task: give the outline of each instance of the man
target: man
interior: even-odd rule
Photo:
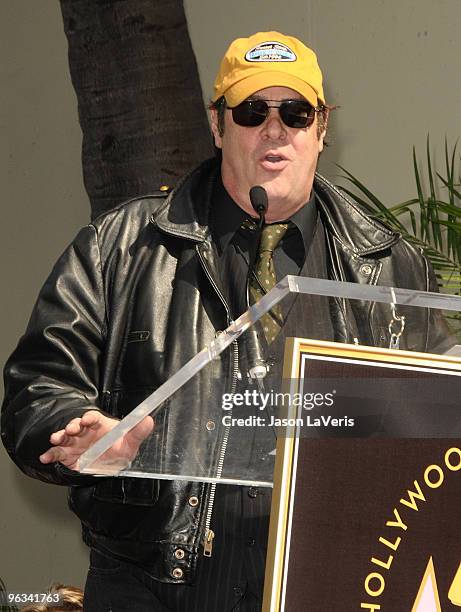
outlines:
[[[131,479],[97,479],[75,471],[79,455],[211,340],[248,306],[247,276],[251,303],[262,291],[247,268],[257,253],[251,222],[256,216],[248,192],[257,184],[267,191],[266,235],[282,234],[272,248],[267,269],[279,278],[289,273],[357,282],[436,290],[435,280],[424,257],[392,231],[366,215],[314,171],[325,140],[328,115],[317,56],[298,39],[268,31],[232,42],[224,57],[216,80],[211,113],[213,137],[222,155],[203,164],[180,182],[168,198],[163,194],[131,201],[102,216],[82,230],[55,266],[40,295],[27,330],[6,366],[6,393],[2,418],[3,441],[13,460],[29,475],[49,482],[70,485],[70,506],[82,521],[84,541],[91,547],[91,565],[86,588],[85,610],[260,610],[270,498],[267,490],[190,482]],[[279,362],[284,338],[291,333],[388,346],[389,312],[382,306],[369,310],[360,302],[345,310],[340,303],[307,311],[296,303],[289,318],[272,317],[263,340],[266,361]],[[417,314],[402,346],[426,348],[437,341],[430,316]],[[148,416],[110,452],[132,457],[154,426]],[[200,403],[195,401],[186,415],[170,410],[169,429],[188,439],[188,423]],[[225,379],[226,363],[216,365]]]

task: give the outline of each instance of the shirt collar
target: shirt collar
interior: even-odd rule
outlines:
[[[220,255],[225,250],[236,232],[245,220],[249,218],[249,215],[235,203],[226,190],[223,184],[220,174],[218,174],[213,190],[210,220],[211,230],[215,243],[216,242]]]
[[[293,225],[298,230],[302,237],[305,256],[309,251],[309,249],[312,242],[315,231],[317,220],[317,209],[314,192],[312,191],[309,201],[296,212],[289,220],[291,223],[287,233],[294,230]],[[290,236],[286,235],[287,240]]]
[[[211,218],[211,229],[213,237],[216,243],[220,254],[225,250],[235,234],[245,220],[250,218],[248,214],[234,202],[224,187],[220,174],[218,174],[214,187],[212,195]],[[288,231],[289,233],[298,231],[302,238],[305,254],[307,254],[314,235],[317,218],[317,208],[313,191],[310,200],[293,215],[287,221],[291,222]]]

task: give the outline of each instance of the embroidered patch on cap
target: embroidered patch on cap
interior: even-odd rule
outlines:
[[[254,47],[245,54],[245,59],[250,62],[289,62],[296,61],[297,58],[295,53],[287,46],[281,43],[273,41],[261,43]]]

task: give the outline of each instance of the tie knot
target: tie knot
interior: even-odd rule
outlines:
[[[273,253],[278,244],[285,234],[288,228],[288,223],[274,223],[276,224],[265,225],[262,231],[259,249],[260,253],[265,252]]]

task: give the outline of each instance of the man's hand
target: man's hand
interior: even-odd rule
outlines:
[[[45,464],[59,462],[71,469],[76,469],[80,456],[93,444],[118,424],[119,420],[107,417],[97,410],[90,410],[81,417],[71,420],[64,429],[54,432],[50,437],[50,444],[53,446],[39,457],[40,461]],[[140,444],[149,436],[153,429],[155,423],[151,417],[147,416],[122,438],[116,441],[112,447],[104,453],[101,459],[104,463],[128,465],[135,457],[139,449]]]

